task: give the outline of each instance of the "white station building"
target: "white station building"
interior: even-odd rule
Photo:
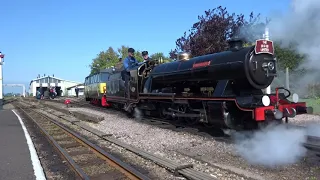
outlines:
[[[79,90],[78,95],[79,96],[84,96],[84,84],[78,84],[67,88],[67,96],[72,97],[72,96],[76,96],[75,88],[78,87]]]
[[[36,96],[36,92],[42,87],[44,91],[46,91],[48,87],[56,87],[56,91],[58,96],[67,96],[68,94],[68,88],[71,87],[81,84],[82,83],[78,82],[66,80],[52,76],[42,76],[44,77],[39,77],[35,79],[31,80],[29,88],[29,95],[32,96]]]

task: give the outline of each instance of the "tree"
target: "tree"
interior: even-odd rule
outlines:
[[[107,51],[102,51],[98,54],[96,58],[93,59],[93,61],[90,66],[91,70],[91,73],[89,74],[93,74],[95,73],[100,71],[98,70],[104,69],[108,67],[109,67],[113,66],[117,61],[118,63],[118,55],[115,50],[111,47],[109,47]]]
[[[119,58],[125,59],[128,55],[128,51],[129,47],[123,45],[115,51],[112,47],[109,47],[108,50],[104,51],[101,51],[98,55],[97,53],[97,57],[92,60],[92,62],[89,66],[91,70],[90,74],[92,75],[93,74],[98,72],[102,69],[103,69],[114,66],[119,62]],[[141,52],[138,50],[136,50],[134,54],[134,57],[138,60],[136,61],[142,62],[143,60],[143,58]]]
[[[172,60],[164,55],[162,52],[157,52],[159,53],[155,53],[150,56],[151,59],[158,60],[162,58],[162,63],[165,63],[173,61]]]
[[[275,45],[275,55],[276,55],[279,67],[281,69],[289,68],[291,70],[295,70],[304,62],[305,56],[306,55],[299,54],[295,49],[296,45],[292,44],[288,47],[281,47],[281,42],[276,42]]]
[[[129,47],[127,46],[122,45],[121,48],[118,48],[118,51],[120,58],[121,56],[123,60],[124,59],[128,56],[128,51]],[[143,60],[143,58],[141,52],[139,50],[135,50],[134,57],[135,57],[137,61],[142,62]]]
[[[231,15],[227,12],[226,8],[220,7],[210,10],[206,11],[204,16],[198,16],[198,22],[194,23],[188,34],[185,31],[183,36],[176,40],[176,49],[170,51],[170,58],[176,59],[176,52],[182,51],[191,52],[192,56],[197,56],[224,51],[228,47],[227,40],[232,37],[236,35],[240,37],[244,37],[246,40],[250,41],[259,33],[248,33],[250,32],[260,30],[264,27],[264,23],[257,23],[259,19],[259,15],[255,17],[252,12],[250,15],[249,21],[245,20],[245,18],[243,14],[238,15],[232,14]]]
[[[300,66],[304,59],[304,55],[302,55],[296,52],[292,47],[286,48],[282,48],[279,43],[275,43],[275,54],[277,58],[278,64],[281,69],[289,68],[290,70],[294,70]]]

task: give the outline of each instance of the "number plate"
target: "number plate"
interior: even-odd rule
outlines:
[[[274,54],[274,50],[273,41],[261,39],[260,40],[256,40],[255,51],[256,54],[269,54],[273,55]]]

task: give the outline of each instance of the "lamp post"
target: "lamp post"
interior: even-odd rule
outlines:
[[[0,51],[0,110],[4,109],[3,108],[3,70],[2,72],[3,68],[2,70],[4,56]]]

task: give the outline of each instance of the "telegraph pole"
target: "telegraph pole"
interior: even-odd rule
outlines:
[[[269,40],[269,30],[266,26],[264,36],[265,40]],[[271,85],[270,85],[265,89],[265,93],[267,94],[271,94]]]
[[[4,60],[3,62],[4,55],[0,52],[0,110],[4,109],[3,108],[3,71],[2,71],[3,69],[2,68],[3,64]]]

